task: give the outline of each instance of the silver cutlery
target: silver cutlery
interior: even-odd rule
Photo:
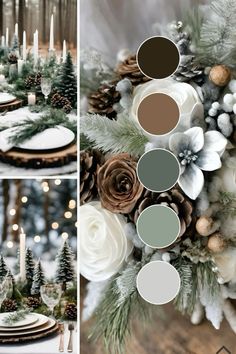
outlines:
[[[68,353],[72,353],[73,351],[73,335],[74,325],[73,323],[69,323],[68,328],[68,329],[70,332],[69,340],[67,350]]]
[[[64,352],[64,328],[65,330],[64,325],[62,322],[58,322],[60,323],[57,325],[59,325],[60,339],[59,348],[59,352]]]

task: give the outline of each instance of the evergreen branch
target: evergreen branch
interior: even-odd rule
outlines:
[[[11,313],[7,316],[4,319],[4,323],[7,325],[11,325],[21,320],[23,320],[27,317],[25,316],[30,313],[30,309],[24,309],[16,312]]]
[[[221,212],[225,214],[230,215],[233,217],[236,216],[236,194],[234,193],[224,191],[220,191],[219,194],[219,200],[223,207],[221,211]]]
[[[147,137],[143,133],[136,123],[126,115],[120,115],[117,121],[113,120],[110,120],[106,117],[94,114],[92,115],[88,115],[81,119],[81,126],[80,124],[81,132],[94,144],[94,148],[102,149],[106,154],[106,152],[119,153],[125,152],[129,153],[134,156],[138,157],[144,153],[145,145],[148,141]]]
[[[199,43],[201,35],[201,30],[203,21],[203,17],[198,7],[191,10],[193,11],[188,10],[184,15],[183,21],[184,27],[187,33],[190,33],[191,37],[191,43],[194,47],[194,53],[197,47],[199,47]]]
[[[80,150],[86,150],[92,147],[92,145],[90,141],[88,140],[84,134],[80,134]]]

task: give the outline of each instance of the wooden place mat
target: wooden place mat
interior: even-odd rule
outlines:
[[[52,167],[59,167],[67,164],[72,161],[76,161],[77,157],[77,147],[75,143],[73,143],[68,146],[62,149],[54,151],[38,151],[40,152],[15,149],[11,149],[10,151],[3,153],[5,152],[0,151],[0,161],[19,167],[35,168],[36,169]]]
[[[0,342],[1,344],[16,343],[30,341],[40,339],[44,337],[48,336],[57,332],[58,330],[58,325],[56,322],[55,326],[43,332],[32,334],[20,336],[8,337],[0,336]]]
[[[5,104],[0,104],[0,112],[8,111],[12,111],[17,109],[21,107],[22,107],[23,101],[19,99],[17,99],[13,101]]]

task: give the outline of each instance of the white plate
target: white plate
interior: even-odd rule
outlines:
[[[56,127],[47,129],[40,133],[34,136],[29,140],[17,146],[19,148],[20,148],[28,150],[38,150],[36,151],[45,150],[49,150],[54,149],[61,148],[72,143],[75,138],[75,134],[70,130],[62,126],[58,126]]]
[[[37,318],[36,314],[27,314],[25,318],[19,321],[18,321],[11,325],[4,323],[4,319],[8,316],[9,316],[10,313],[3,313],[1,314],[0,315],[0,327],[9,328],[18,328],[22,326],[25,326],[30,325],[37,322],[38,320],[38,316]]]
[[[33,314],[37,317],[37,321],[29,325],[22,326],[18,327],[8,328],[4,327],[0,327],[0,333],[3,332],[7,332],[11,331],[11,333],[17,331],[22,330],[26,330],[31,329],[44,325],[48,322],[49,318],[43,315],[39,314]]]
[[[0,93],[0,104],[4,104],[9,103],[15,100],[16,98],[16,97],[10,94],[6,93]]]
[[[8,337],[12,337],[16,336],[27,335],[31,334],[38,333],[48,330],[55,326],[56,322],[56,320],[49,318],[46,324],[41,327],[37,328],[28,329],[24,329],[22,328],[21,330],[13,332],[1,332],[0,330],[0,338],[1,336]]]

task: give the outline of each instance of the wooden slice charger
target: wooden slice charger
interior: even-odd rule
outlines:
[[[11,111],[18,109],[18,108],[22,107],[23,101],[19,99],[17,99],[13,101],[5,104],[0,104],[0,112]]]

